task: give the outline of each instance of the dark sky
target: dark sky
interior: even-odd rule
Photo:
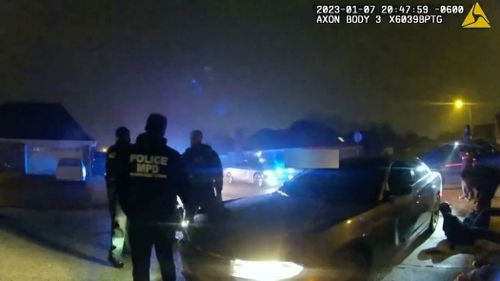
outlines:
[[[340,115],[347,120],[389,122],[400,132],[411,130],[431,136],[466,122],[465,112],[454,112],[451,107],[427,105],[426,101],[447,101],[457,96],[480,103],[472,109],[475,122],[489,122],[500,108],[500,2],[495,0],[480,1],[494,28],[486,30],[465,30],[459,28],[464,16],[446,18],[444,25],[316,25],[314,3],[308,0],[270,1],[202,1],[198,0],[160,1],[28,1],[0,1],[0,102],[9,100],[62,102],[92,136],[102,143],[111,141],[114,127],[127,124],[136,133],[142,129],[147,113],[154,111],[166,114],[170,118],[169,138],[179,149],[189,129],[202,128],[209,135],[228,134],[235,128],[243,128],[248,134],[262,127],[281,128],[311,113]],[[463,4],[469,9],[473,2],[456,0],[456,4]],[[346,4],[365,2],[361,1],[337,1]],[[436,5],[442,1],[429,1]],[[426,1],[412,1],[421,4]]]

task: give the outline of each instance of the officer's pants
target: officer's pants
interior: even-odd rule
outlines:
[[[489,228],[490,224],[490,212],[486,211],[491,209],[491,200],[493,199],[494,195],[486,194],[483,192],[479,192],[477,199],[476,209],[475,212],[478,216],[474,224],[476,227]]]
[[[172,249],[175,237],[175,229],[165,223],[159,224],[152,224],[134,223],[132,220],[129,225],[129,240],[131,248],[131,252],[133,268],[133,281],[150,281],[150,264],[152,249],[154,246],[159,264],[163,281],[176,281],[175,268]]]
[[[209,185],[199,185],[193,184],[192,187],[191,197],[190,203],[187,207],[188,214],[192,216],[200,209],[205,213],[212,214],[216,212],[219,205],[217,199],[215,195],[215,191],[213,187]]]
[[[123,256],[124,248],[126,248],[127,240],[127,218],[119,204],[116,191],[116,186],[112,183],[108,182],[107,189],[108,200],[108,204],[111,221],[111,239],[110,243],[109,256],[115,259],[121,260]]]

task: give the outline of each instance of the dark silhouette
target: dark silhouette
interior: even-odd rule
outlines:
[[[500,171],[498,168],[487,166],[481,165],[477,165],[469,169],[464,170],[461,174],[462,177],[468,186],[477,190],[477,200],[476,207],[474,213],[476,216],[485,210],[491,208],[491,201],[495,195],[497,189],[500,182]],[[490,221],[490,216],[485,216],[479,221],[477,226],[488,228]]]
[[[190,217],[200,208],[208,212],[215,210],[222,200],[223,174],[222,164],[218,155],[209,145],[203,143],[203,133],[199,130],[193,130],[190,138],[191,146],[183,153],[182,158],[188,172],[192,190],[191,193],[191,202],[188,208],[188,213]]]
[[[126,218],[118,201],[118,186],[117,181],[120,173],[125,169],[124,165],[128,151],[130,148],[130,131],[125,127],[120,127],[115,131],[116,142],[108,150],[106,156],[106,183],[108,202],[109,211],[111,219],[111,243],[108,256],[108,260],[116,267],[120,268],[123,267],[123,254],[126,238]]]
[[[184,204],[188,204],[189,184],[179,153],[166,145],[165,133],[167,125],[167,119],[161,114],[151,114],[148,118],[144,133],[137,138],[137,143],[131,146],[127,161],[127,174],[123,176],[124,186],[119,191],[120,201],[129,220],[129,238],[131,249],[134,281],[150,281],[149,275],[151,252],[153,247],[155,248],[162,275],[163,281],[175,281],[175,267],[173,259],[172,247],[175,237],[175,227],[171,226],[176,222],[177,196],[180,196]]]
[[[452,211],[450,205],[447,203],[441,203],[439,207],[444,219],[443,225],[443,229],[446,235],[447,239],[450,243],[452,248],[458,245],[472,245],[477,240],[488,240],[496,243],[500,243],[500,234],[496,232],[486,229],[476,226],[478,225],[469,226],[461,222],[457,217],[452,215]],[[480,215],[485,215],[489,217],[490,214],[483,213]]]

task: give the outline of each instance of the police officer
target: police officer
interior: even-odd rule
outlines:
[[[474,165],[474,156],[472,151],[473,150],[464,146],[465,147],[460,150],[460,153],[462,161],[462,173],[467,170],[471,169]],[[474,192],[471,186],[468,185],[466,181],[462,178],[461,183],[462,191],[462,195],[458,197],[461,199],[472,200],[474,197]]]
[[[477,201],[474,215],[478,215],[491,208],[491,201],[495,195],[497,189],[500,182],[500,170],[494,167],[479,165],[477,165],[469,169],[464,170],[461,175],[467,185],[477,190]],[[490,219],[490,215],[484,215],[481,220],[476,220],[475,226],[487,228],[489,227]]]
[[[191,146],[183,153],[182,157],[185,165],[188,172],[192,190],[191,193],[192,198],[191,203],[188,207],[188,214],[192,215],[200,208],[208,212],[214,211],[222,200],[223,172],[221,162],[217,153],[208,145],[203,143],[203,133],[199,130],[192,130],[190,138]]]
[[[115,267],[119,268],[123,267],[123,254],[126,238],[126,217],[122,210],[118,201],[118,196],[117,191],[118,187],[117,182],[119,176],[124,170],[124,158],[126,158],[130,144],[130,131],[125,127],[120,127],[115,130],[116,143],[110,147],[106,155],[106,182],[108,202],[109,211],[111,219],[111,241],[108,255],[108,259]]]
[[[120,201],[129,220],[129,240],[131,248],[134,281],[149,281],[150,260],[152,248],[155,248],[162,275],[163,281],[175,281],[175,267],[173,259],[172,247],[175,237],[175,228],[172,224],[175,220],[175,213],[177,202],[177,196],[180,196],[184,204],[188,203],[188,180],[179,153],[166,145],[165,133],[168,120],[161,114],[150,114],[145,128],[146,132],[138,137],[136,144],[131,146],[127,161],[127,175],[123,177],[124,183],[124,188],[120,190]]]

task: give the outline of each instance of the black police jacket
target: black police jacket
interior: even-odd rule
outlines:
[[[124,172],[126,167],[125,166],[127,154],[131,145],[127,142],[122,141],[118,141],[108,149],[106,156],[106,180],[113,181],[120,176],[120,174]]]
[[[198,187],[203,186],[214,187],[214,180],[215,182],[215,186],[219,193],[221,192],[222,188],[223,170],[219,156],[209,145],[203,144],[197,144],[189,148],[183,153],[182,158],[190,178],[191,184]]]
[[[175,212],[177,204],[177,197],[179,195],[184,204],[188,203],[189,193],[189,184],[180,155],[177,151],[167,146],[164,138],[146,134],[141,135],[138,139],[137,143],[131,146],[127,159],[127,172],[122,179],[124,184],[120,184],[119,193],[120,204],[127,216],[132,222],[141,223],[171,222],[175,220]]]

